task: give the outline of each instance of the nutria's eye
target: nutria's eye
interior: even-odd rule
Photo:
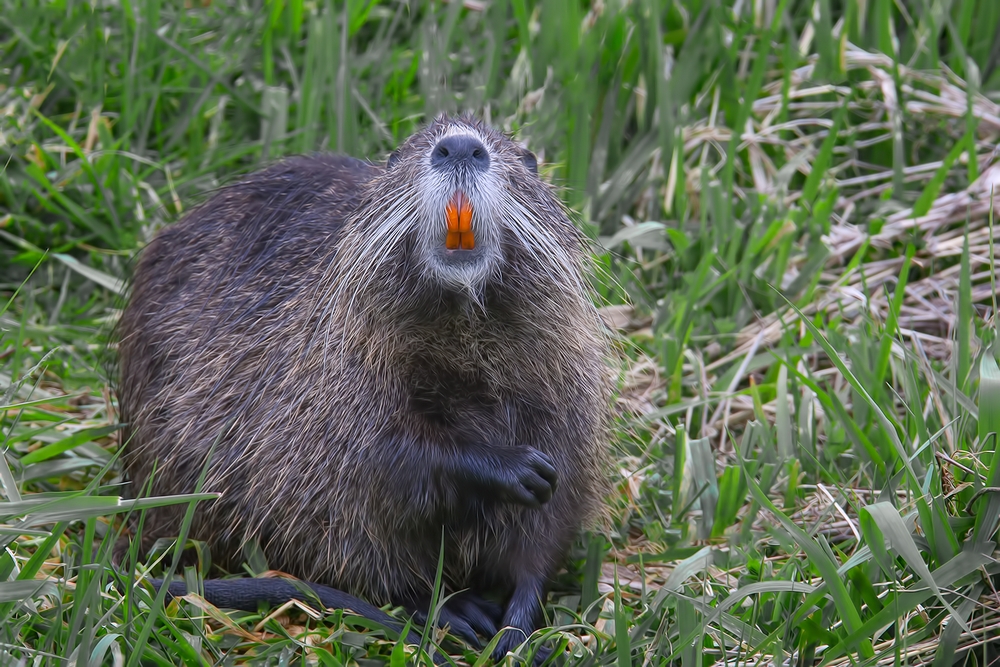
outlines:
[[[521,158],[522,162],[529,171],[537,175],[538,171],[537,166],[537,158],[531,151],[523,150],[521,154]]]
[[[400,158],[398,150],[392,152],[387,159],[386,168],[391,169],[398,163]]]

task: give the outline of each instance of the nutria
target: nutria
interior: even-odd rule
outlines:
[[[137,490],[148,487],[156,495],[192,492],[214,446],[203,489],[222,496],[198,506],[189,536],[208,543],[215,563],[236,565],[247,542],[254,539],[271,567],[371,601],[426,612],[444,539],[443,592],[468,591],[446,603],[441,619],[469,641],[510,625],[493,655],[499,659],[539,627],[544,587],[581,527],[596,514],[603,490],[609,391],[607,341],[585,280],[585,241],[537,170],[536,157],[505,136],[473,119],[440,117],[404,142],[383,166],[333,154],[288,158],[220,191],[155,237],[138,257],[130,299],[119,324],[120,411],[127,425],[123,457],[125,474]],[[146,540],[177,535],[184,507],[151,510],[142,529]],[[492,591],[505,597],[501,616],[493,619],[484,596]]]

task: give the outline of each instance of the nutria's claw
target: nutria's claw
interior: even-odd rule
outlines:
[[[443,628],[447,627],[451,635],[461,639],[477,650],[483,648],[479,635],[491,638],[498,632],[498,624],[503,612],[500,606],[470,591],[464,591],[449,597],[439,609],[436,625]],[[402,605],[414,609],[413,617],[417,625],[423,625],[427,619],[426,609],[428,605],[428,600],[423,600]]]
[[[482,648],[482,644],[474,628],[468,621],[457,614],[453,613],[446,607],[441,609],[438,620],[438,625],[447,628],[450,634],[463,640],[473,648],[478,650]]]
[[[499,605],[483,598],[477,594],[470,591],[464,591],[453,596],[446,602],[445,607],[450,609],[464,620],[480,634],[491,639],[498,631],[500,621],[504,610]]]
[[[551,460],[545,453],[530,447],[519,448],[519,455],[513,471],[517,481],[508,489],[512,501],[534,508],[539,508],[550,500],[557,487],[557,472]]]

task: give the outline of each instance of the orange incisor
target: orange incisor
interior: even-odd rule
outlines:
[[[472,214],[472,208],[470,200],[462,191],[457,190],[446,206],[447,231],[446,240],[446,249],[460,249],[471,250],[476,246],[471,226]]]

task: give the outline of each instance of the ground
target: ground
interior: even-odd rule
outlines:
[[[125,583],[165,571],[155,552],[113,569],[109,551],[125,515],[145,508],[119,499],[117,419],[106,340],[126,294],[129,261],[154,232],[232,177],[285,154],[332,149],[377,160],[438,111],[471,111],[526,143],[594,243],[596,301],[617,335],[621,369],[616,408],[614,489],[605,523],[581,539],[548,599],[549,626],[518,652],[526,658],[542,643],[565,649],[569,664],[725,664],[753,662],[837,665],[997,663],[1000,620],[995,540],[1000,519],[1000,457],[994,456],[1000,421],[994,214],[1000,180],[1000,2],[772,0],[410,2],[91,2],[14,0],[0,18],[0,503],[0,664],[60,664],[75,654],[98,664],[432,664],[427,656],[343,612],[322,613],[299,604],[265,614],[225,614],[193,596],[162,607]],[[432,650],[476,665],[479,655],[437,632]]]

